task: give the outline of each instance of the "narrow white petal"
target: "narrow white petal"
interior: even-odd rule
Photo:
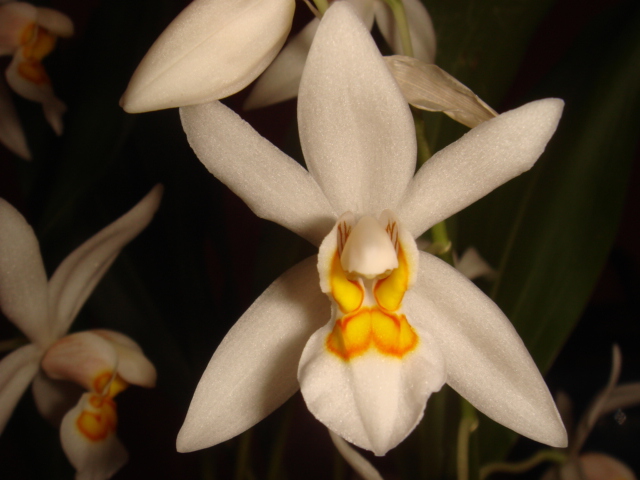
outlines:
[[[536,366],[519,336],[509,321],[495,304],[467,278],[444,262],[429,254],[421,252],[418,279],[412,290],[406,293],[405,302],[406,316],[429,331],[434,337],[446,360],[447,382],[473,405],[492,419],[519,433],[535,440],[553,446],[562,447],[567,445],[567,435],[552,398]]]
[[[256,83],[244,104],[244,109],[252,109],[264,107],[297,97],[302,74],[309,50],[319,24],[319,19],[314,19],[289,41],[268,68],[263,73]]]
[[[385,57],[385,61],[399,85],[408,103],[423,110],[434,112],[442,112],[463,125],[473,128],[481,123],[499,115],[462,83],[436,65],[423,62],[415,58],[399,55]]]
[[[114,424],[113,429],[109,428],[105,437],[92,440],[83,434],[78,425],[78,419],[85,412],[100,416],[106,414],[91,404],[91,398],[96,396],[87,392],[80,399],[77,405],[65,415],[60,428],[60,435],[62,446],[70,462],[77,471],[76,480],[106,480],[115,474],[128,461],[128,454],[116,435]]]
[[[17,155],[26,160],[31,160],[31,155],[21,123],[11,97],[11,95],[4,81],[0,79],[0,111],[3,113],[0,116],[0,143],[4,144],[7,148]]]
[[[401,197],[414,172],[416,156],[415,132],[409,107],[384,62],[366,27],[347,2],[335,2],[325,13],[311,48],[301,83],[298,106],[298,116],[302,149],[310,172],[318,182],[336,212],[352,211],[358,215],[368,214],[377,216],[384,208],[394,209]]]
[[[33,379],[37,372],[39,367],[39,360],[42,356],[42,352],[36,345],[30,344],[18,349],[8,355],[0,361],[0,434],[2,433],[15,407],[26,389]]]
[[[174,20],[153,45],[136,70],[122,99],[123,108],[131,113],[203,103],[229,96],[247,86],[269,65],[283,45],[289,32],[295,7],[294,0],[195,0]]]
[[[163,190],[162,185],[156,185],[141,201],[128,212],[96,234],[73,251],[58,267],[50,280],[49,293],[49,299],[51,306],[53,326],[56,337],[60,337],[65,334],[88,297],[116,258],[120,251],[148,225],[159,206]]]
[[[262,294],[232,328],[215,352],[197,387],[184,424],[178,436],[177,447],[180,452],[194,451],[217,444],[233,437],[246,430],[261,420],[287,400],[298,388],[296,377],[298,363],[304,345],[313,331],[317,330],[329,317],[329,302],[320,290],[316,265],[318,259],[314,256],[298,264],[281,276]]]
[[[547,143],[555,131],[562,112],[563,102],[558,99],[544,99],[527,104],[517,109],[505,113],[474,128],[459,140],[436,154],[423,165],[412,181],[396,212],[403,225],[416,237],[435,224],[458,212],[509,180],[530,169],[545,149]]]
[[[466,277],[472,280],[482,277],[489,279],[494,278],[496,274],[496,272],[480,255],[475,247],[468,247],[463,253],[459,259],[455,263],[455,268]]]
[[[36,406],[40,414],[55,427],[58,428],[63,418],[69,410],[75,406],[85,390],[79,386],[71,382],[51,379],[40,370],[34,378],[32,385],[32,392]]]
[[[329,430],[330,436],[336,448],[348,464],[365,480],[383,480],[379,472],[361,455],[344,440],[340,436]]]
[[[603,415],[616,411],[618,409],[625,409],[640,404],[640,382],[635,382],[617,386],[611,393],[611,394],[604,406],[602,412]]]
[[[39,249],[39,244],[32,229],[21,214],[5,200],[0,199],[0,307],[9,320],[13,322],[31,341],[46,347],[54,338],[52,334],[48,316],[48,294],[47,279]]]
[[[355,445],[372,451],[377,455],[382,455],[399,444],[413,429],[421,419],[429,396],[440,389],[445,380],[444,362],[436,344],[428,333],[419,330],[419,343],[417,349],[400,358],[380,354],[374,349],[345,362],[326,348],[326,340],[335,323],[331,322],[312,335],[303,352],[298,372],[300,387],[307,406],[316,418],[331,430]]]
[[[211,173],[245,201],[257,216],[276,222],[317,245],[333,226],[336,217],[320,188],[306,170],[260,135],[236,114],[219,102],[213,102],[209,104],[181,108],[182,123],[190,144],[201,161]]]
[[[118,363],[117,353],[110,342],[98,335],[88,332],[80,332],[63,337],[47,350],[41,364],[43,370],[51,379],[70,381],[82,386],[86,389],[100,394],[113,376]]]
[[[413,57],[427,63],[435,64],[436,48],[436,37],[431,18],[428,12],[422,3],[418,0],[403,0],[405,10],[413,49]],[[393,51],[398,54],[403,54],[402,43],[395,19],[388,5],[383,1],[377,1],[375,10],[376,22],[387,43],[391,46]]]
[[[157,373],[155,367],[144,354],[138,344],[129,337],[118,332],[107,330],[92,330],[91,333],[95,334],[109,341],[116,352],[118,359],[117,372],[123,380],[130,384],[150,388],[154,387],[157,379]]]

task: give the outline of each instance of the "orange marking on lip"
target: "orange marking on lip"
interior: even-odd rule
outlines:
[[[94,411],[83,410],[78,417],[76,424],[81,434],[89,440],[95,442],[103,440],[116,431],[117,425],[117,418],[116,405],[113,399],[92,394],[89,400],[89,404],[93,407]]]
[[[19,63],[17,70],[19,75],[26,80],[37,85],[50,84],[50,79],[44,68],[40,62],[28,60]]]
[[[332,332],[328,334],[325,344],[329,351],[346,361],[363,354],[372,348],[385,355],[401,358],[408,353],[416,348],[418,341],[418,336],[407,320],[405,316],[386,312],[377,307],[365,307],[356,312],[345,316],[337,320]]]
[[[23,28],[20,34],[20,45],[25,45],[31,41],[34,36],[37,26],[35,22],[30,22]]]
[[[46,30],[42,28],[38,28],[35,34],[35,38],[33,38],[23,46],[23,54],[27,59],[34,60],[41,60],[49,54],[54,48],[56,43],[57,37]]]

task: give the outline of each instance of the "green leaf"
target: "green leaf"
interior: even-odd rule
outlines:
[[[499,267],[499,278],[492,288],[492,296],[512,321],[541,370],[547,370],[581,315],[612,245],[619,222],[640,120],[640,15],[621,11],[608,19],[599,19],[599,28],[590,30],[587,38],[582,40],[537,96],[559,96],[566,100],[566,109],[559,129],[544,155],[532,171],[511,182],[460,214],[458,218],[461,244],[474,244],[490,262]],[[504,457],[516,435],[483,418],[480,431],[483,462]]]
[[[533,33],[554,0],[506,0],[480,1],[458,0],[430,0],[424,2],[432,18],[438,42],[436,60],[438,65],[468,87],[483,100],[495,108],[502,99],[514,79]],[[435,152],[460,137],[467,129],[440,115],[426,115],[428,140]]]

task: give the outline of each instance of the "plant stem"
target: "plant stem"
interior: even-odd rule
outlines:
[[[470,404],[465,399],[461,398],[461,418],[458,429],[457,454],[457,480],[469,480],[469,440],[472,433],[474,432],[478,425],[477,415],[474,407]]]
[[[414,56],[410,34],[407,18],[402,0],[385,0],[391,9],[395,19],[401,39],[403,54],[412,57]]]
[[[511,463],[505,462],[498,462],[487,464],[480,469],[480,480],[484,480],[491,474],[500,472],[503,473],[522,473],[527,471],[543,462],[551,462],[561,464],[566,461],[567,456],[558,450],[547,449],[545,450],[541,450],[528,459],[520,462]]]
[[[329,4],[328,0],[313,0],[317,8],[321,15],[324,15],[329,6]]]

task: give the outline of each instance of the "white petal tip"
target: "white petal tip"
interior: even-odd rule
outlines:
[[[202,441],[202,438],[194,438],[193,429],[186,425],[189,420],[185,420],[185,423],[179,432],[176,441],[176,450],[180,453],[189,453],[213,446],[213,444],[208,444]]]

